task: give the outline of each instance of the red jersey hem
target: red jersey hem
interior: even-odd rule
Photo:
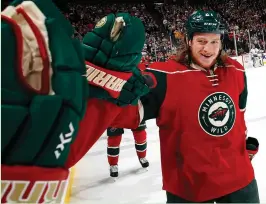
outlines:
[[[244,180],[247,182],[242,182],[242,185],[235,186],[229,189],[227,188],[223,191],[221,191],[214,195],[213,193],[211,196],[202,198],[200,197],[199,199],[195,199],[184,196],[180,194],[174,190],[170,188],[163,187],[163,191],[164,190],[177,196],[183,199],[193,202],[203,202],[211,200],[220,198],[221,197],[237,191],[249,185],[255,178],[254,173],[252,173],[250,177],[249,175],[247,179]],[[243,181],[243,179],[240,180]]]

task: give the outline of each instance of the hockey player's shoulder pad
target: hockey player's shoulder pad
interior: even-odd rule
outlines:
[[[225,64],[226,67],[232,67],[236,69],[238,71],[245,72],[245,70],[243,66],[243,65],[240,64],[237,60],[233,59],[230,57],[226,57]]]
[[[161,72],[167,74],[173,74],[181,72],[187,69],[184,65],[182,65],[175,60],[169,59],[171,60],[169,60],[165,62],[155,62],[150,64],[147,68],[147,70],[153,70],[151,71]]]

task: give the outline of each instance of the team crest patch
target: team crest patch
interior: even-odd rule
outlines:
[[[103,24],[104,26],[107,21],[107,17],[106,16],[104,17],[99,21],[97,23],[95,26],[95,28],[99,28],[103,26]]]
[[[235,120],[235,116],[236,112],[235,105],[231,97],[227,94],[223,92],[217,92],[215,93],[210,95],[204,99],[200,106],[198,113],[198,118],[201,128],[208,134],[212,136],[218,137],[226,135],[229,131],[233,128]]]

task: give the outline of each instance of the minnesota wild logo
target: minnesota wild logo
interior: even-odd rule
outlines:
[[[208,134],[212,136],[218,137],[226,135],[232,128],[234,124],[236,111],[234,103],[231,97],[227,94],[223,92],[217,92],[210,95],[204,99],[199,108],[198,115],[198,117],[199,123],[202,129]]]

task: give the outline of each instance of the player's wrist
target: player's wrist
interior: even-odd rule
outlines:
[[[151,83],[152,79],[149,77],[145,78],[142,74],[137,68],[131,72],[123,72],[111,70],[101,67],[95,65],[89,62],[86,62],[87,72],[86,77],[90,86],[88,97],[93,98],[105,99],[119,106],[132,105],[137,105],[139,98],[149,92],[149,87]]]

